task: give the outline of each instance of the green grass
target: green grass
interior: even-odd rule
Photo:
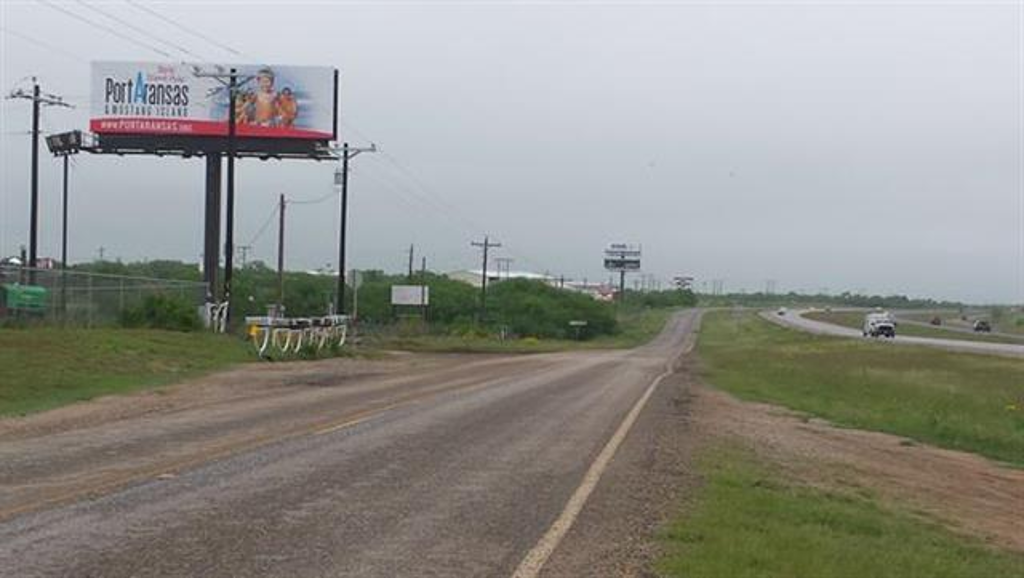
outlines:
[[[601,349],[632,348],[650,341],[662,330],[668,319],[677,310],[669,309],[647,309],[643,310],[629,310],[619,315],[619,332],[613,335],[606,335],[587,340],[577,341],[572,340],[527,338],[501,341],[492,336],[468,335],[430,335],[389,336],[377,338],[368,338],[365,343],[369,349],[395,349],[424,352],[475,353],[509,353],[520,354],[543,353],[582,349]]]
[[[766,401],[825,418],[838,425],[888,432],[948,448],[973,452],[1024,467],[1024,360],[946,351],[926,347],[894,346],[890,344],[815,335],[778,327],[749,312],[719,312],[705,315],[698,347],[705,381],[747,400]]]
[[[980,333],[974,333],[945,329],[941,326],[923,326],[904,322],[898,324],[897,335],[987,342],[1000,343],[1024,343],[1024,338],[1018,338]],[[862,329],[865,312],[849,311],[838,311],[828,312],[816,311],[804,315],[806,318],[857,329]]]
[[[251,348],[237,338],[200,332],[188,333],[153,330],[32,328],[28,329],[0,329],[0,415],[26,414],[106,394],[120,393],[166,384],[236,363],[254,359]]]
[[[847,578],[856,577],[890,578],[995,578],[1021,575],[1024,556],[994,549],[956,535],[938,525],[885,506],[868,496],[814,489],[791,482],[746,452],[730,448],[719,448],[698,460],[705,482],[692,505],[660,536],[666,551],[657,568],[663,576],[695,578],[758,578],[781,577]]]

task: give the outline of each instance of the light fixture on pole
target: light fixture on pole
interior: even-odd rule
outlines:
[[[68,258],[68,193],[69,159],[71,155],[76,154],[81,150],[83,139],[83,133],[78,130],[50,135],[46,137],[47,146],[52,154],[63,158],[62,216],[61,255],[61,313],[66,314],[66,278],[65,274]]]

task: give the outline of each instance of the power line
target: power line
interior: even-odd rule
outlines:
[[[141,4],[134,0],[124,0],[130,5],[180,30],[203,40],[221,49],[238,56],[247,56],[241,52],[191,28],[181,24],[170,18],[148,7]]]
[[[69,51],[48,43],[44,42],[25,34],[16,31],[6,27],[0,26],[0,31],[17,37],[23,40],[53,52],[80,62],[89,63],[89,61]]]
[[[38,0],[43,4],[51,8],[106,32],[169,58],[174,59],[173,55],[157,47],[138,40],[104,24],[98,23],[79,14],[69,10],[49,0]]]
[[[176,50],[201,61],[207,59],[173,42],[167,40],[126,20],[88,3],[83,0],[77,0],[77,2],[86,8],[104,16],[105,17],[131,29],[157,41]]]
[[[269,226],[273,219],[279,209],[279,205],[275,202],[273,209],[266,219],[248,243],[249,246],[254,246],[256,242],[263,234]]]

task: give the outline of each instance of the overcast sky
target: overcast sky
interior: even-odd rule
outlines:
[[[780,290],[859,290],[991,302],[1024,302],[1024,40],[1022,3],[745,3],[456,3],[146,2],[148,6],[183,26],[219,40],[223,48],[178,29],[123,0],[104,2],[59,2],[63,9],[191,61],[171,43],[216,62],[324,65],[340,68],[342,132],[353,145],[375,141],[384,153],[361,155],[352,164],[350,263],[362,268],[401,269],[411,242],[428,258],[428,267],[445,271],[480,265],[471,241],[489,233],[516,269],[603,280],[602,249],[609,241],[642,243],[644,270],[665,280],[678,273],[725,281],[726,289],[759,290],[772,278]],[[79,155],[72,174],[71,261],[91,260],[103,246],[108,258],[198,260],[202,249],[203,160]],[[38,75],[44,91],[64,95],[77,109],[44,109],[44,132],[87,128],[90,60],[168,61],[160,54],[39,2],[0,1],[0,89],[30,88],[29,76]],[[335,165],[305,161],[247,161],[238,162],[237,243],[249,244],[281,194],[310,200],[331,193]],[[30,103],[5,99],[0,114],[0,254],[12,255],[28,240]],[[287,257],[290,268],[313,268],[336,262],[337,200],[290,207]],[[60,254],[60,164],[43,152],[40,255]],[[273,228],[254,241],[254,258],[275,261]],[[151,33],[147,38],[91,9],[97,7]]]

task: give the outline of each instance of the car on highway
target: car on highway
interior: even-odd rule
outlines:
[[[941,317],[937,316],[935,316],[930,320],[930,324],[934,326],[940,326],[942,325],[942,321]]]
[[[779,316],[785,316],[787,312],[787,310],[785,307],[781,307],[777,310],[776,314]]]
[[[886,312],[876,312],[866,314],[862,331],[864,337],[879,337],[894,338],[896,335],[896,326],[890,314]]]
[[[976,320],[973,325],[973,330],[976,332],[982,332],[986,333],[991,332],[991,326],[989,322],[985,320]]]

